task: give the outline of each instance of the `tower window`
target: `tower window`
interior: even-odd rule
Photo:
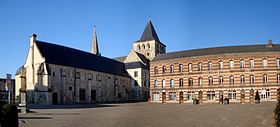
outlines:
[[[150,45],[151,44],[147,43],[147,48],[150,49]]]
[[[139,51],[140,49],[141,51],[141,47],[140,44],[137,45]]]

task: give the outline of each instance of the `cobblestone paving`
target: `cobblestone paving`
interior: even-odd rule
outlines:
[[[272,115],[276,102],[265,102],[260,104],[231,104],[227,105],[211,104],[202,104],[198,105],[186,104],[166,104],[144,103],[107,104],[97,105],[77,105],[33,106],[32,113],[23,114],[19,114],[19,123],[21,127],[113,127],[178,127],[272,127]]]

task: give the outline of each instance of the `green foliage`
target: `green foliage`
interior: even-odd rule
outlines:
[[[260,98],[258,90],[257,91],[255,96],[255,100],[260,100]]]
[[[280,90],[278,90],[277,97],[277,102],[276,106],[274,110],[274,124],[277,126],[275,127],[280,127]]]
[[[1,123],[1,127],[18,127],[18,111],[16,105],[9,104],[5,104],[7,105],[4,105],[2,111],[3,111],[3,115],[4,117],[2,119]]]

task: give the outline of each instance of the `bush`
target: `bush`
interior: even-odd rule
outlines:
[[[279,127],[280,125],[280,90],[278,90],[277,97],[277,102],[276,106],[274,110],[274,123],[276,127]]]
[[[1,122],[1,127],[18,127],[18,115],[17,106],[15,106],[17,105],[7,104],[3,106],[3,116],[4,116]]]

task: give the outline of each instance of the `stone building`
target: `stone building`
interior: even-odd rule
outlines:
[[[276,101],[276,95],[280,85],[280,44],[273,44],[269,39],[268,44],[254,45],[232,46],[198,49],[174,52],[157,55],[150,63],[150,79],[151,85],[150,89],[151,99],[152,102],[183,103],[192,103],[192,99],[198,99],[200,103],[222,103],[223,99],[228,98],[230,102],[247,103],[254,102],[256,91],[258,91],[262,101]]]
[[[165,53],[165,47],[166,47],[159,39],[156,32],[151,20],[149,20],[140,39],[141,40],[136,41],[133,43],[133,47],[128,56],[120,57],[114,59],[124,63],[125,63],[127,71],[129,74],[133,79],[131,83],[131,100],[147,100],[149,96],[150,76],[149,74],[150,70],[150,61],[154,59],[156,55],[160,54],[161,53]]]
[[[27,98],[27,103],[36,104],[54,104],[77,103],[111,102],[128,101],[129,97],[131,80],[125,68],[125,64],[112,59],[101,56],[98,49],[96,32],[94,29],[94,36],[92,46],[91,53],[55,44],[37,40],[35,33],[30,38],[30,45],[27,58],[25,64],[17,70],[16,77],[16,91],[26,92]]]

